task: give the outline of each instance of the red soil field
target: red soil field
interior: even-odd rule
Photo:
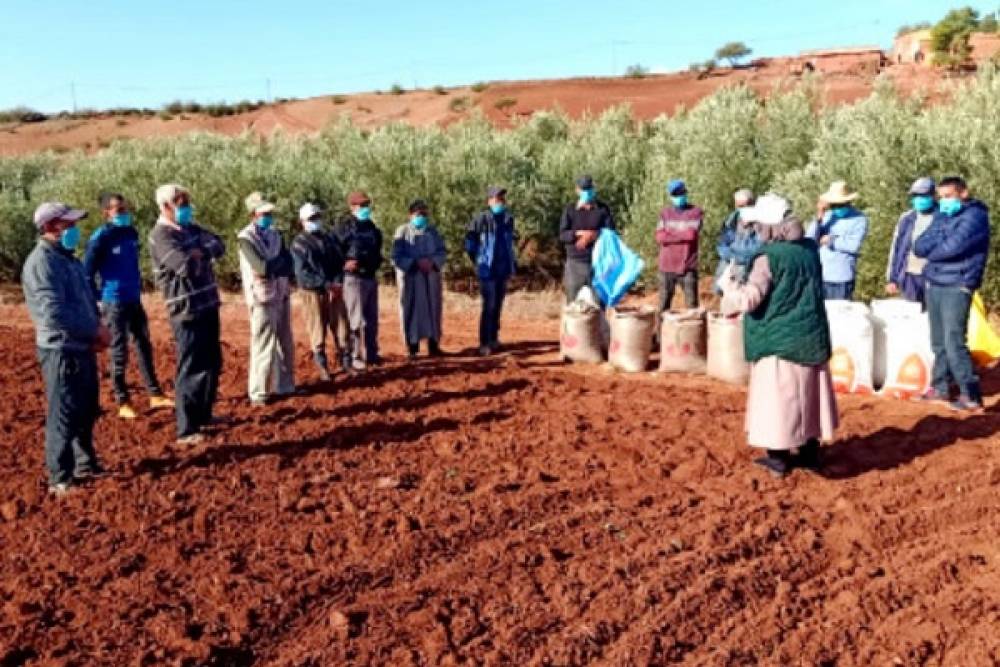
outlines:
[[[987,413],[964,418],[918,405],[858,397],[842,398],[843,426],[822,477],[799,471],[779,482],[756,470],[742,436],[745,391],[700,377],[616,374],[601,367],[563,366],[558,360],[556,319],[508,317],[503,332],[509,351],[488,360],[473,356],[475,314],[453,308],[446,319],[445,359],[405,363],[390,293],[383,300],[386,365],[362,376],[315,385],[301,327],[297,326],[298,372],[307,394],[256,410],[245,401],[248,330],[245,308],[233,298],[223,309],[226,364],[219,410],[233,422],[193,449],[178,449],[169,411],[126,424],[108,413],[97,422],[96,446],[114,475],[59,501],[45,495],[42,464],[43,390],[24,306],[0,305],[0,664],[7,665],[987,665],[1000,663],[1000,464],[998,376],[986,376]],[[160,303],[147,300],[162,378],[172,378],[173,350]]]

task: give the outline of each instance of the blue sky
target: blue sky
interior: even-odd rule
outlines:
[[[703,0],[699,3],[658,0],[451,0],[395,2],[376,0],[243,0],[4,0],[0,28],[0,109],[22,104],[48,112],[72,108],[74,92],[77,107],[158,106],[175,99],[205,102],[276,97],[301,97],[387,88],[397,82],[405,87],[461,84],[484,80],[548,78],[619,73],[636,62],[658,71],[677,70],[710,57],[716,47],[729,40],[743,40],[759,55],[785,55],[804,49],[867,44],[890,45],[898,25],[939,18],[953,4],[942,0],[839,0],[835,3],[794,0]],[[981,10],[995,10],[993,3],[971,3]]]

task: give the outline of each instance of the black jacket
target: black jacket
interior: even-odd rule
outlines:
[[[567,206],[562,215],[559,228],[559,239],[565,247],[567,258],[590,263],[592,256],[593,244],[582,251],[575,246],[576,239],[575,232],[583,230],[591,230],[598,231],[605,228],[615,230],[615,225],[612,213],[608,205],[601,201],[595,201],[592,209],[585,210],[578,209],[575,203]]]
[[[299,233],[292,242],[291,249],[296,282],[300,289],[319,292],[326,290],[331,284],[339,284],[343,282],[343,273],[344,257],[339,241],[325,230],[314,233],[306,232]]]
[[[203,311],[218,309],[221,303],[212,262],[224,256],[225,246],[219,237],[196,224],[186,227],[179,227],[159,220],[149,234],[149,245],[154,271],[155,282],[162,292],[170,319],[192,319]],[[196,258],[192,256],[195,250],[200,251],[200,257]]]
[[[335,234],[341,245],[345,260],[357,260],[359,266],[357,270],[351,273],[359,277],[375,279],[383,262],[382,250],[383,238],[381,231],[370,221],[360,221],[352,215],[344,218],[338,223],[335,229]]]

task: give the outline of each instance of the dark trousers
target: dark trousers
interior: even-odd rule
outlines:
[[[217,309],[210,309],[199,313],[190,320],[173,319],[171,323],[177,347],[177,371],[175,383],[175,408],[177,424],[177,436],[182,437],[197,433],[211,421],[214,403],[217,397],[219,378],[222,367],[219,313]]]
[[[105,321],[111,333],[109,352],[111,377],[116,401],[120,404],[128,402],[129,394],[126,378],[126,371],[128,363],[128,345],[130,337],[135,346],[139,364],[139,369],[149,394],[154,395],[162,395],[162,391],[156,376],[146,314],[140,302],[125,304],[104,304]]]
[[[479,331],[480,346],[495,346],[499,344],[499,332],[503,305],[507,288],[507,278],[499,279],[481,279],[480,284],[480,291],[482,299],[482,306]]]
[[[855,281],[848,282],[823,282],[824,300],[852,300],[855,288]]]
[[[583,287],[592,285],[592,266],[589,261],[567,258],[564,269],[564,290],[567,303],[574,301],[578,293]]]
[[[98,464],[93,444],[93,427],[99,411],[99,382],[95,352],[70,351],[55,349],[38,349],[38,355],[46,387],[47,409],[45,432],[45,457],[51,483],[69,483],[73,477],[93,470]]]
[[[660,312],[670,310],[677,283],[680,282],[683,290],[687,308],[697,308],[699,304],[698,285],[698,271],[690,271],[683,274],[660,272],[659,295]]]
[[[927,285],[926,290],[926,306],[930,325],[931,345],[935,358],[932,373],[932,385],[941,396],[948,396],[952,383],[957,384],[962,395],[973,400],[981,400],[981,389],[967,345],[967,330],[972,298],[971,292],[957,287],[942,287]]]

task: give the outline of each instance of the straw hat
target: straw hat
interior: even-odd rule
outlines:
[[[820,198],[823,202],[833,205],[849,203],[858,197],[858,193],[850,191],[845,181],[834,181],[831,185],[828,191],[822,194]]]

